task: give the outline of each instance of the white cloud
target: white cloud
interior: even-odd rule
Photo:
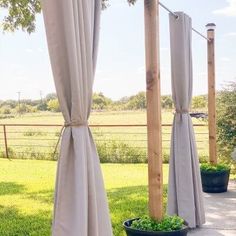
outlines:
[[[42,52],[44,51],[43,48],[39,48],[41,47],[37,48],[37,51],[41,53]]]
[[[31,53],[33,53],[33,49],[28,48],[27,47],[26,52]]]
[[[226,37],[236,37],[236,32],[230,32],[224,35]]]
[[[226,57],[221,57],[220,60],[224,62],[229,62],[230,60],[230,58]]]
[[[214,13],[214,14],[226,16],[236,16],[236,0],[227,0],[228,4],[229,5],[220,9],[218,9],[212,12]]]
[[[137,73],[142,74],[146,73],[145,72],[145,67],[144,66],[140,66],[137,71]]]
[[[110,5],[116,8],[120,8],[128,6],[126,5],[128,4],[124,1],[125,2],[119,2],[117,1],[110,4]]]
[[[45,51],[43,48],[39,47],[34,49],[30,48],[26,48],[25,51],[28,53],[37,53],[35,52],[40,53],[41,53]]]
[[[170,49],[166,47],[161,47],[160,50],[163,51],[168,51]]]
[[[103,72],[103,70],[99,69],[96,70],[96,75],[101,75]]]
[[[207,76],[207,72],[200,72],[195,75],[202,77],[203,77]]]

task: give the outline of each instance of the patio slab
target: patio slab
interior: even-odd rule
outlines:
[[[195,229],[190,231],[188,235],[195,236],[236,236],[236,181],[230,181],[228,188],[228,192],[224,193],[214,194],[204,193],[204,197],[206,217],[206,222],[202,228]]]

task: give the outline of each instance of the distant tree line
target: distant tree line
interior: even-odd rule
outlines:
[[[22,99],[18,101],[14,100],[10,100],[0,101],[0,114],[6,115],[13,114],[17,114],[32,113],[36,112],[45,111],[60,112],[59,101],[58,103],[57,95],[54,93],[50,93],[43,99],[34,100],[28,99]]]
[[[135,95],[127,97],[124,97],[117,101],[113,101],[109,98],[105,97],[102,93],[94,93],[93,96],[93,102],[92,109],[95,110],[139,110],[146,109],[146,93],[144,92],[140,92]],[[207,96],[205,95],[201,95],[197,96],[194,96],[192,100],[192,104],[191,106],[193,110],[205,110],[207,107]],[[161,105],[163,109],[173,109],[174,107],[173,101],[171,95],[165,95],[161,96]]]
[[[44,98],[36,100],[24,99],[19,101],[13,100],[0,101],[0,114],[8,115],[11,114],[17,114],[31,113],[43,111],[60,112],[60,108],[57,96],[55,93],[50,93]],[[146,92],[140,92],[135,95],[124,97],[118,100],[119,101],[114,101],[106,96],[102,93],[94,93],[92,97],[92,110],[96,111],[113,110],[141,110],[146,109]],[[206,108],[207,104],[207,96],[203,95],[193,97],[192,104],[192,109],[202,109]],[[163,95],[161,98],[161,104],[163,109],[173,109],[174,108],[172,97],[169,95]]]

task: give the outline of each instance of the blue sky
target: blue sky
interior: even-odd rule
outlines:
[[[116,99],[136,93],[145,90],[145,82],[144,31],[143,6],[143,0],[139,0],[135,6],[129,7],[125,0],[111,0],[111,5],[107,10],[102,13],[102,18],[98,62],[96,76],[94,86],[94,91],[102,91],[106,96]],[[40,90],[44,95],[55,91],[50,65],[42,16],[39,16],[37,22],[37,28],[36,32],[30,35],[21,32],[0,34],[0,99],[17,99],[17,92],[21,90],[21,97],[24,98],[40,99]],[[236,74],[236,0],[211,0],[207,1],[201,0],[181,0],[177,1],[165,0],[161,2],[174,11],[184,11],[192,17],[193,27],[204,34],[206,34],[205,23],[213,22],[217,25],[216,32],[216,86],[219,90],[226,82],[235,80]],[[193,40],[194,94],[203,94],[207,93],[207,78],[206,41],[193,32]],[[160,7],[160,33],[161,41],[160,45],[161,75],[161,80],[162,94],[171,94],[170,75],[169,32],[168,13]]]

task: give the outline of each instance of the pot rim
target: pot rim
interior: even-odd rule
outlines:
[[[231,171],[231,169],[226,170],[214,171],[201,170],[200,169],[201,173],[214,174],[218,174],[227,173]]]
[[[165,233],[180,232],[184,230],[188,230],[189,228],[187,222],[184,222],[183,227],[182,229],[169,231],[151,231],[143,230],[132,228],[131,227],[126,225],[127,222],[137,220],[141,218],[139,217],[135,217],[137,218],[128,219],[123,222],[123,226],[124,228],[132,231],[136,231],[150,233],[156,233],[160,232]]]

